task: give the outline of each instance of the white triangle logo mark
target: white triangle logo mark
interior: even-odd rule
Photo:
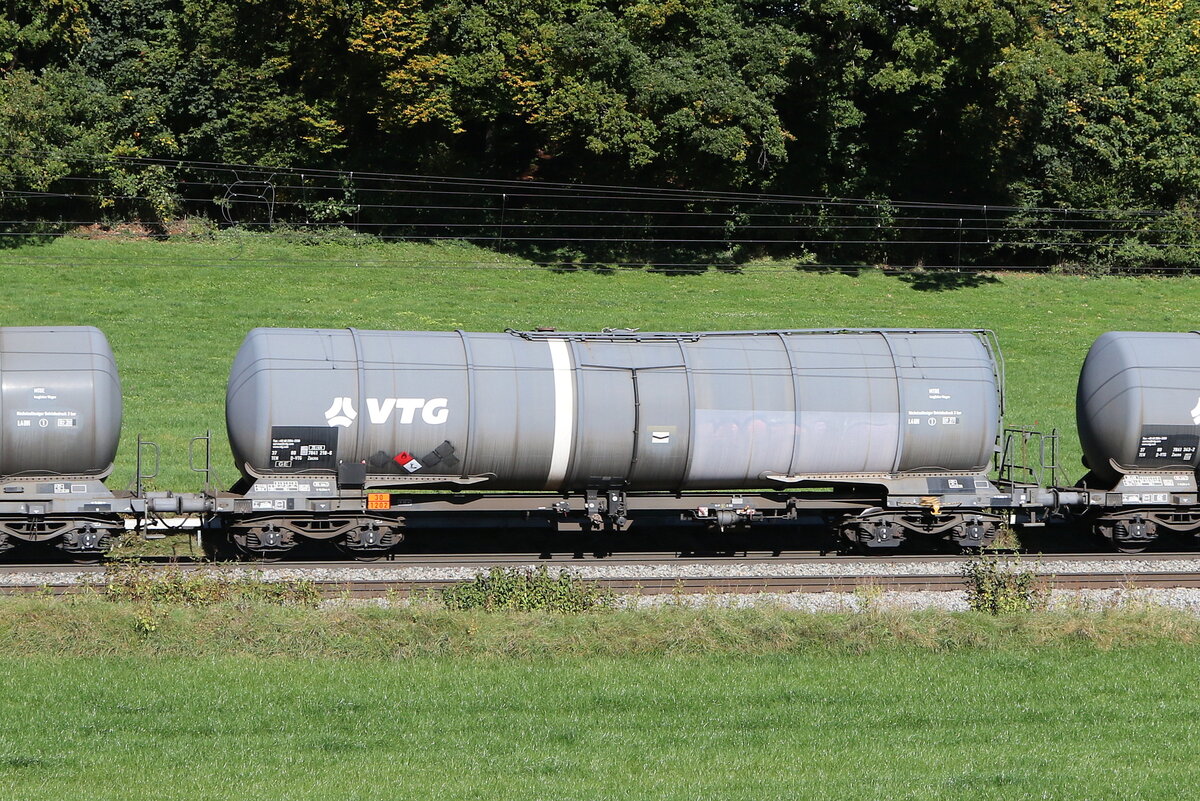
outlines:
[[[357,413],[353,407],[351,398],[347,397],[339,397],[334,399],[329,409],[325,411],[325,416],[329,425],[334,426],[349,427],[357,416]]]

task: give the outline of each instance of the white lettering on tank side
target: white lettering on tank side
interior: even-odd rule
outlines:
[[[448,402],[448,398],[433,398],[426,402],[422,410],[422,419],[426,424],[433,425],[438,425],[446,423],[449,415]]]
[[[431,425],[441,425],[449,420],[448,398],[370,398],[364,399],[368,419],[371,424],[380,425],[387,423],[392,417],[394,413],[398,415],[398,423],[404,425],[412,425],[419,409],[423,423]],[[334,399],[325,416],[329,426],[349,427],[358,416],[349,397],[343,397]]]
[[[396,408],[400,410],[400,423],[406,425],[412,424],[416,410],[422,407],[425,403],[425,398],[395,398]]]
[[[950,394],[944,394],[940,388],[932,387],[928,389],[928,395],[929,399],[950,399]]]
[[[56,421],[52,424],[57,428],[79,428],[81,419],[78,412],[73,410],[18,410],[14,412],[16,419],[15,424],[17,428],[31,428],[36,427],[45,429],[51,427],[51,420]]]
[[[386,421],[395,407],[396,403],[396,399],[392,398],[379,399],[373,398],[368,398],[366,404],[370,421],[373,424],[382,424]]]
[[[550,338],[547,342],[549,348],[553,373],[554,401],[554,431],[550,465],[547,477],[546,489],[558,489],[565,479],[569,464],[574,433],[575,399],[575,381],[569,347],[567,341]]]

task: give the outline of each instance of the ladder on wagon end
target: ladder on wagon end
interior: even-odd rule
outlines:
[[[1039,487],[1058,487],[1066,485],[1066,478],[1059,463],[1059,429],[1053,429],[1048,433],[1024,427],[1004,429],[1003,446],[997,454],[995,465],[998,481],[1002,485],[1033,485]]]

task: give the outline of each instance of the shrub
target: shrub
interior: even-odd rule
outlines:
[[[1048,597],[1046,585],[1035,572],[1021,567],[1019,558],[1001,557],[991,554],[964,563],[962,572],[966,586],[967,599],[970,609],[996,615],[1024,612],[1045,609]]]
[[[152,607],[156,604],[201,607],[230,602],[252,602],[315,607],[320,599],[320,592],[314,583],[308,580],[289,580],[267,581],[253,574],[232,574],[209,568],[186,570],[174,566],[157,570],[147,563],[131,560],[112,563],[107,569],[102,595],[108,600],[145,604]]]
[[[577,613],[613,605],[615,598],[613,593],[594,582],[588,582],[564,570],[552,577],[544,565],[534,569],[493,567],[487,574],[479,573],[473,580],[452,585],[441,592],[441,600],[448,610],[482,609],[488,611],[512,610],[521,611],[541,610],[568,613]]]

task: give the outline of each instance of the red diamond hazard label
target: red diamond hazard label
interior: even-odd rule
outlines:
[[[423,465],[408,452],[401,452],[394,457],[394,461],[406,470],[411,473],[415,472],[421,469]]]

